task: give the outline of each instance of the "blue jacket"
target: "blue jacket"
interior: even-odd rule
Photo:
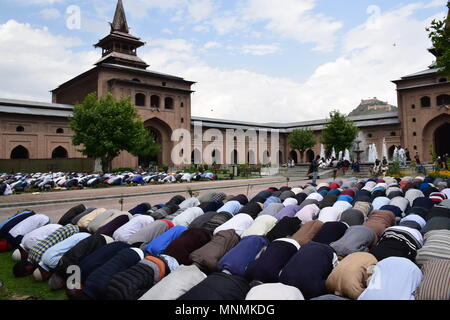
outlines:
[[[234,275],[237,275],[243,277],[245,273],[247,266],[255,259],[262,249],[269,245],[269,241],[265,237],[259,236],[250,236],[243,239],[231,250],[219,261],[218,265],[218,269],[223,271],[227,271]]]
[[[169,246],[170,243],[180,236],[183,232],[187,230],[187,228],[183,226],[175,226],[161,235],[157,238],[148,244],[144,251],[148,252],[154,255],[159,255],[163,253],[165,249]]]

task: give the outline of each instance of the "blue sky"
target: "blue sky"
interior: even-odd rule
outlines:
[[[434,59],[425,49],[430,45],[424,29],[432,18],[443,18],[446,12],[445,0],[414,1],[382,0],[375,1],[363,0],[332,1],[328,0],[243,0],[235,1],[213,0],[123,0],[131,32],[147,42],[147,47],[140,49],[140,54],[150,65],[152,70],[180,75],[197,82],[193,99],[193,115],[234,118],[251,116],[262,122],[275,120],[298,121],[325,117],[333,107],[348,112],[357,106],[360,99],[376,96],[395,105],[395,86],[389,81],[426,68]],[[101,54],[91,46],[110,31],[107,22],[112,20],[117,0],[22,0],[12,1],[0,0],[0,56],[8,57],[1,46],[28,52],[11,56],[9,64],[0,64],[0,72],[8,72],[13,64],[19,67],[18,76],[23,75],[33,88],[24,90],[13,83],[1,83],[0,96],[49,101],[48,92],[61,82],[91,67]],[[67,9],[74,4],[81,9],[81,29],[67,29]],[[49,78],[37,85],[32,74],[38,69],[29,62],[30,56],[40,61],[39,70],[49,74]],[[25,44],[18,44],[13,38],[26,36]],[[280,109],[280,114],[269,114],[275,108]],[[265,111],[255,116],[255,108]]]

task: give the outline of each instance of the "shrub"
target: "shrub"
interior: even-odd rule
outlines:
[[[116,173],[129,172],[133,172],[136,170],[129,168],[117,168],[119,169],[115,169],[110,172],[112,173]]]

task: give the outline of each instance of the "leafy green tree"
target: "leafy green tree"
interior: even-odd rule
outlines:
[[[325,128],[322,132],[322,142],[329,154],[334,146],[336,152],[343,151],[346,149],[350,149],[358,134],[358,128],[354,125],[353,121],[348,120],[346,116],[335,110],[330,113],[330,119]]]
[[[301,159],[303,159],[305,151],[315,146],[316,142],[316,140],[313,132],[309,129],[295,129],[288,137],[288,142],[291,148],[299,151],[301,155]]]
[[[450,75],[450,17],[448,17],[444,20],[433,20],[430,27],[426,29],[432,42],[433,46],[434,53],[436,56],[436,67],[441,69],[440,72],[445,75]],[[447,4],[450,10],[450,3]]]
[[[86,96],[83,102],[74,107],[73,117],[70,118],[70,127],[75,133],[72,139],[74,146],[81,146],[80,152],[84,155],[95,158],[100,158],[102,162],[102,170],[106,172],[111,170],[111,166],[112,160],[118,156],[122,151],[127,151],[136,156],[152,156],[160,152],[161,147],[155,143],[155,139],[144,126],[135,107],[131,102],[131,98],[125,99],[117,100],[109,93],[104,97],[100,99],[97,98],[97,93],[94,92]]]

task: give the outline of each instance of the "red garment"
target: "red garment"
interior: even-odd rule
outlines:
[[[345,189],[347,190],[343,190],[340,195],[347,195],[353,197],[351,198],[355,198],[355,194],[354,190],[350,189]]]
[[[330,189],[338,189],[340,187],[339,184],[335,183],[333,183],[330,185]]]
[[[10,251],[10,247],[7,241],[3,239],[0,239],[0,253],[2,253]]]
[[[162,219],[162,221],[163,221],[168,225],[169,229],[173,228],[174,226],[173,222],[169,220]]]

